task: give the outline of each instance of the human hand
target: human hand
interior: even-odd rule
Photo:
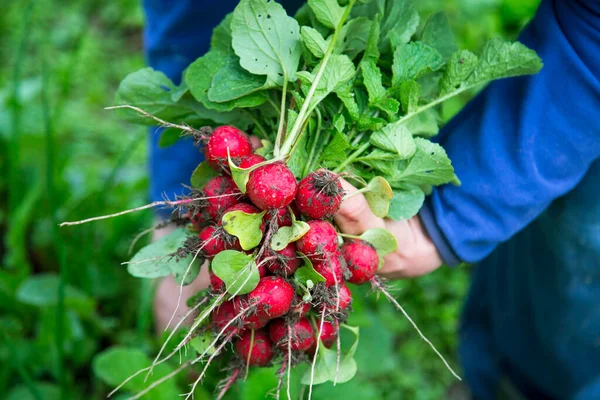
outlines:
[[[390,279],[397,279],[415,277],[429,273],[440,267],[443,263],[440,255],[421,222],[418,216],[404,221],[397,221],[379,218],[373,214],[364,196],[360,194],[343,201],[341,207],[333,218],[343,234],[358,235],[371,228],[384,228],[390,231],[396,238],[398,242],[398,250],[385,256],[384,265],[377,274]],[[356,188],[342,179],[342,186],[347,194],[355,192]]]

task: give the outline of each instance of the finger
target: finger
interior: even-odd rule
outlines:
[[[262,144],[261,140],[258,136],[252,135],[251,134],[250,139],[251,143],[254,151],[255,150],[256,150],[262,147],[263,147]]]
[[[353,235],[360,235],[365,231],[372,228],[385,228],[384,220],[374,215],[369,206],[365,198],[362,194],[357,194],[343,201],[339,210],[334,216],[334,220],[342,232]],[[358,190],[346,181],[341,178],[342,186],[347,196],[348,195]]]

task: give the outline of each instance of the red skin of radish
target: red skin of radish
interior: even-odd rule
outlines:
[[[250,311],[249,315],[247,315],[241,318],[245,327],[256,330],[262,328],[268,323],[269,319],[258,315]],[[233,299],[233,303],[236,315],[240,313],[248,307],[248,304],[246,296],[238,296]]]
[[[262,210],[267,210],[278,209],[286,207],[293,201],[296,194],[297,186],[296,180],[290,169],[282,163],[271,163],[258,168],[250,173],[247,185],[247,194],[253,204]]]
[[[337,308],[340,311],[345,311],[351,305],[352,301],[352,297],[351,293],[349,289],[345,283],[341,283],[338,287],[332,287],[329,291],[330,294],[329,299],[330,304],[326,304],[322,303],[317,306],[316,309],[319,314],[322,312],[324,306],[329,310],[336,311]]]
[[[312,219],[332,218],[335,212],[339,209],[343,195],[343,190],[338,176],[327,170],[321,169],[306,176],[298,185],[298,189],[295,201],[298,210],[304,215]]]
[[[335,327],[332,323],[327,321],[323,321],[322,328],[320,332],[320,339],[323,343],[326,348],[331,348],[336,341],[337,337],[337,332]]]
[[[224,170],[229,170],[228,161],[228,148],[231,158],[240,158],[252,154],[252,145],[248,136],[242,131],[232,126],[220,126],[213,131],[205,147],[205,157],[210,166],[219,171]]]
[[[374,277],[377,271],[379,263],[379,258],[375,249],[367,242],[359,240],[353,240],[343,244],[341,248],[341,252],[347,264],[347,266],[352,275],[348,280],[350,282],[356,284],[362,284]]]
[[[324,259],[323,255],[327,255],[334,254],[337,250],[337,232],[331,223],[321,220],[312,220],[307,222],[310,227],[308,232],[296,242],[298,251],[306,255],[311,261],[322,260]]]
[[[276,257],[278,258],[266,261],[263,265],[274,274],[285,276],[290,276],[301,266],[302,262],[296,252],[296,246],[293,242],[288,244],[285,248],[280,251],[276,251],[269,249],[264,258]]]
[[[220,332],[231,320],[237,316],[237,313],[233,301],[226,301],[214,309],[211,315],[212,323],[215,328]],[[235,323],[233,323],[227,327],[225,333],[229,333],[236,332],[238,329]]]
[[[340,256],[338,252],[326,260],[315,261],[313,264],[313,268],[320,274],[325,278],[325,286],[330,287],[334,285],[339,285],[343,284],[343,272],[340,260]]]
[[[198,235],[202,244],[202,251],[207,258],[213,258],[217,254],[225,250],[232,249],[240,250],[239,240],[237,240],[234,236],[231,243],[224,239],[226,234],[217,227],[213,225],[209,225],[202,230]]]
[[[247,214],[257,214],[261,213],[261,210],[250,204],[246,203],[238,203],[234,205],[225,210],[226,211],[222,214],[224,215],[230,212],[237,211],[241,211]],[[260,227],[260,228],[263,234],[264,234],[265,230],[265,224],[264,219]],[[219,223],[220,224],[222,223],[222,219]]]
[[[207,197],[204,212],[214,221],[220,221],[221,216],[225,210],[231,207],[239,202],[239,196],[232,196],[231,194],[241,194],[234,181],[230,177],[224,176],[217,176],[206,183],[204,189],[204,193]]]
[[[225,289],[225,283],[217,276],[216,276],[212,270],[209,270],[210,286],[213,292],[219,293],[224,291]]]
[[[254,339],[252,343],[252,331],[248,330],[242,333],[235,344],[235,350],[245,363],[249,359],[249,366],[265,366],[270,362],[273,356],[273,345],[266,331],[262,330],[254,330]]]
[[[295,302],[293,306],[291,307],[290,312],[295,315],[301,318],[306,317],[311,308],[311,304],[307,302],[303,302],[303,301],[299,296],[295,296]]]
[[[241,160],[239,166],[241,168],[249,168],[253,166],[267,160],[264,157],[257,154],[249,154],[251,155],[244,156]]]
[[[296,351],[305,351],[311,348],[315,343],[315,334],[311,324],[307,318],[301,318],[300,320],[292,325],[292,331],[291,350]],[[280,349],[285,350],[288,348],[288,326],[285,320],[281,318],[270,321],[269,328],[269,335],[273,343]]]
[[[255,289],[250,292],[247,296],[249,304],[257,304],[256,311],[256,315],[262,318],[267,318],[271,319],[283,316],[289,311],[295,294],[294,289],[285,278],[273,276],[268,276],[260,279],[258,284]]]
[[[271,210],[265,214],[264,221],[269,221],[273,218],[277,218],[277,226],[280,227],[287,226],[291,226],[293,222],[292,217],[287,206],[286,208],[282,208],[275,210]],[[296,218],[298,218],[299,214],[296,209],[294,203],[291,203],[289,207],[293,211]]]

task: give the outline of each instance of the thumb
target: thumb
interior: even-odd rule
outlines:
[[[343,201],[339,210],[334,216],[335,222],[343,233],[354,235],[360,235],[365,231],[372,228],[385,228],[385,223],[383,219],[374,215],[369,206],[365,198],[362,194],[357,194]],[[347,196],[357,191],[357,189],[345,180],[341,179],[341,184]]]

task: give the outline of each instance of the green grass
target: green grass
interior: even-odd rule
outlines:
[[[120,263],[128,258],[128,247],[132,238],[150,225],[152,218],[150,211],[77,227],[57,229],[57,221],[74,220],[139,206],[147,201],[146,142],[145,128],[123,122],[102,107],[110,105],[119,81],[128,73],[143,66],[141,37],[142,13],[138,1],[58,0],[21,1],[7,0],[0,17],[0,249],[0,399],[103,399],[112,387],[94,373],[93,360],[101,352],[115,345],[135,348],[152,357],[161,341],[152,334],[150,306],[152,284],[131,278]],[[379,399],[439,399],[454,381],[438,359],[392,306],[360,289],[351,322],[363,326],[358,354],[359,373],[354,381],[334,388],[323,386],[316,389],[314,398]],[[456,366],[456,330],[460,306],[468,286],[468,269],[444,269],[428,277],[396,283],[395,294],[425,333]],[[535,9],[536,1],[498,0],[475,1],[461,0],[450,1],[432,0],[419,2],[425,13],[445,8],[461,45],[477,50],[486,38],[497,36],[513,38]],[[245,384],[236,386],[228,399],[261,399],[274,385],[270,370],[253,373]],[[212,389],[221,375],[215,369],[195,398],[211,398]],[[466,97],[444,105],[444,116],[450,117],[464,105]],[[184,376],[178,383],[182,392],[186,389]]]

